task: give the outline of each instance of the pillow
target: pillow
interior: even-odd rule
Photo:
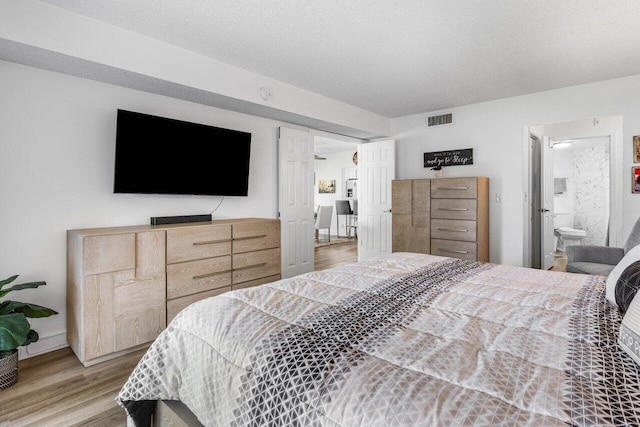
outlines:
[[[636,261],[640,261],[640,245],[637,245],[628,251],[624,256],[612,270],[608,276],[606,282],[606,298],[612,305],[618,306],[615,296],[615,292],[616,286],[620,277],[627,267]]]
[[[640,287],[640,261],[635,261],[624,270],[617,282],[615,288],[615,299],[618,306],[623,312],[626,312],[634,298]]]
[[[631,303],[623,318],[618,337],[618,343],[621,349],[627,353],[636,363],[640,364],[640,298],[635,298]]]

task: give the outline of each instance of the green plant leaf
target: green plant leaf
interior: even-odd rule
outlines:
[[[24,313],[12,313],[10,314],[0,315],[0,351],[12,350],[22,345],[26,341],[30,328],[29,324]]]
[[[36,288],[40,286],[46,285],[46,282],[42,281],[37,281],[39,282],[29,282],[15,285],[0,291],[0,298],[4,297],[7,294],[12,291],[16,291],[26,289],[32,288]],[[16,277],[18,276],[13,276]]]
[[[3,301],[0,305],[0,315],[6,314],[10,314],[14,312],[13,307],[14,302],[12,301]]]
[[[0,282],[0,289],[7,284],[12,282],[17,279],[18,275],[15,275],[1,281]]]
[[[36,282],[31,282],[23,283],[15,285],[3,290],[4,291],[8,292],[9,291],[14,291],[31,288],[36,288],[40,286],[46,285],[46,282],[42,281],[38,281]]]
[[[29,330],[25,342],[24,341],[22,345],[25,346],[30,344],[39,340],[39,335],[36,331],[32,329],[33,330]]]
[[[14,301],[5,301],[0,304],[0,314],[19,313],[17,312],[24,313],[26,317],[33,318],[37,318],[48,317],[55,314],[59,314],[57,312],[51,309],[36,304],[26,303]]]

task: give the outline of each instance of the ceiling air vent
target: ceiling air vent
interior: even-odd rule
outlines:
[[[448,124],[452,124],[452,113],[448,113],[446,114],[445,114],[434,116],[427,117],[427,121],[428,127]]]

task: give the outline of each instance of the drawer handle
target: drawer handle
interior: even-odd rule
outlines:
[[[470,231],[467,229],[463,229],[445,228],[437,228],[437,230],[442,231],[457,232],[461,232],[465,233]]]
[[[230,273],[233,270],[225,270],[223,271],[222,271],[210,273],[194,276],[193,277],[194,280],[196,280],[210,277],[218,275]]]
[[[438,210],[445,211],[467,211],[470,209],[466,208],[437,208]]]
[[[243,240],[258,239],[263,238],[268,236],[265,234],[261,235],[245,237],[235,238],[232,240],[236,241]]]
[[[243,267],[235,268],[234,271],[237,271],[250,269],[255,268],[262,267],[267,265],[267,263],[259,263],[261,264],[256,264]]]
[[[459,186],[455,187],[441,187],[435,189],[446,190],[467,190],[470,188],[467,186]]]
[[[192,244],[196,246],[203,245],[208,245],[213,244],[226,242],[230,242],[232,240],[228,239],[221,239],[219,240],[203,241],[199,242],[195,242]]]
[[[468,251],[456,250],[447,249],[441,248],[437,248],[438,251],[445,252],[461,254],[469,254],[469,252]]]

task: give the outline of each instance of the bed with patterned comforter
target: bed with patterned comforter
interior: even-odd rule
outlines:
[[[194,303],[181,312],[153,343],[116,398],[136,425],[147,425],[156,400],[179,400],[185,404],[205,426],[365,426],[488,425],[537,426],[568,425],[640,425],[640,367],[616,345],[622,315],[605,299],[605,277],[531,269],[418,254],[395,253],[385,257],[303,275],[248,289],[234,291]]]

